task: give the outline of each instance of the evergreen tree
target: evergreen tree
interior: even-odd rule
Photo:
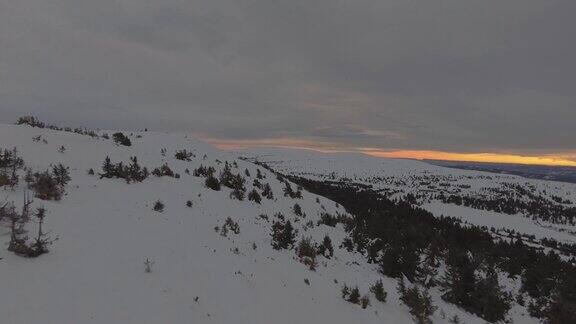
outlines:
[[[438,269],[440,265],[439,260],[438,254],[438,250],[434,247],[429,246],[425,252],[423,259],[419,263],[416,270],[416,281],[428,288],[436,286],[436,278],[438,274]]]
[[[476,305],[476,309],[472,312],[477,314],[484,319],[490,322],[495,322],[504,320],[506,315],[511,307],[512,298],[510,294],[504,291],[502,286],[499,285],[498,276],[493,264],[488,268],[486,278],[482,279],[476,284],[476,288],[472,294],[471,299]]]
[[[359,304],[360,302],[360,294],[359,289],[358,287],[354,287],[354,288],[350,290],[350,294],[348,296],[347,301],[354,304]]]
[[[37,198],[44,200],[60,200],[65,190],[59,185],[57,181],[48,171],[40,172],[34,173],[34,179],[30,187],[35,193]]]
[[[261,197],[259,193],[254,189],[248,194],[248,199],[249,201],[253,201],[259,204],[261,203]]]
[[[213,175],[209,175],[206,179],[205,181],[205,185],[206,187],[216,191],[219,191],[220,189],[220,183]]]
[[[128,166],[127,171],[127,179],[126,177],[127,182],[135,181],[136,182],[141,182],[145,180],[148,176],[148,171],[146,167],[142,168],[140,166],[138,163],[137,158],[136,156],[130,158],[131,164]]]
[[[327,234],[325,236],[322,243],[319,247],[318,250],[318,254],[322,254],[325,257],[329,259],[333,257],[334,253],[334,249],[330,238]]]
[[[295,239],[297,232],[293,227],[289,220],[285,222],[282,221],[276,221],[272,227],[272,247],[277,250],[286,249],[292,248],[295,242]]]
[[[57,165],[52,167],[52,173],[56,183],[62,187],[66,186],[66,185],[71,179],[70,175],[69,174],[69,167],[66,167],[60,163],[60,164]]]
[[[154,203],[153,208],[153,210],[157,212],[163,212],[165,207],[165,205],[162,201],[158,200]]]
[[[177,150],[174,157],[179,160],[183,161],[187,161],[190,162],[192,157],[195,155],[191,152],[186,151],[188,150],[179,150],[178,152]]]
[[[220,174],[219,180],[221,185],[225,186],[226,187],[233,188],[233,178],[234,176],[231,170],[230,166],[226,160],[226,162],[224,168]]]
[[[27,237],[27,233],[24,226],[28,220],[27,219],[26,211],[31,203],[32,202],[28,200],[23,208],[23,212],[20,214],[17,212],[13,204],[5,204],[2,209],[5,216],[9,221],[10,235],[10,241],[8,246],[8,250],[18,255],[22,255],[23,256],[29,253],[29,248],[26,244]]]
[[[120,132],[118,132],[113,134],[113,140],[118,144],[125,146],[131,146],[132,144],[130,140],[127,136]]]
[[[262,197],[263,196],[270,200],[274,199],[274,195],[270,185],[267,182],[264,186],[262,193]]]
[[[387,294],[385,290],[384,289],[383,284],[381,280],[380,280],[370,287],[370,291],[374,294],[376,299],[381,302],[385,303],[386,302]]]
[[[398,290],[400,294],[400,300],[409,307],[411,315],[412,315],[418,324],[431,324],[432,322],[430,318],[437,308],[432,303],[432,299],[427,290],[421,290],[415,285],[407,289],[403,277],[400,281]]]
[[[107,156],[104,161],[102,168],[102,172],[103,171],[100,175],[101,178],[110,178],[114,177],[115,171],[114,165],[113,165],[109,156]]]
[[[370,300],[368,296],[367,295],[363,296],[360,300],[360,304],[363,309],[366,309],[370,304]]]
[[[153,174],[154,176],[161,177],[165,176],[172,177],[177,177],[176,175],[168,165],[169,164],[165,163],[161,166],[162,167],[156,168],[150,173]]]
[[[238,200],[242,200],[244,199],[246,190],[245,185],[245,179],[239,174],[232,176],[229,183],[229,187],[233,189],[233,190],[230,195],[232,197]]]
[[[37,257],[43,254],[48,253],[48,246],[51,242],[48,236],[43,230],[43,226],[44,220],[46,216],[46,210],[43,208],[38,208],[35,215],[38,220],[38,233],[36,238],[32,246],[32,250],[30,256],[31,257]]]
[[[302,217],[303,216],[303,212],[301,206],[299,204],[295,204],[293,207],[293,211],[295,215]]]

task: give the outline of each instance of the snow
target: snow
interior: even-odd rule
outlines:
[[[460,206],[449,204],[445,204],[438,202],[425,204],[421,207],[431,212],[436,216],[453,216],[458,215],[458,218],[470,224],[481,226],[485,226],[489,228],[493,227],[497,229],[503,228],[509,230],[514,230],[521,233],[534,236],[538,239],[549,238],[554,238],[559,241],[564,242],[576,242],[576,237],[572,234],[558,230],[557,227],[544,227],[538,223],[529,218],[524,217],[520,215],[510,215],[483,210],[474,209],[469,207]]]
[[[76,134],[22,126],[0,125],[0,148],[17,148],[28,166],[35,170],[43,170],[56,162],[71,167],[71,181],[62,200],[57,202],[35,199],[34,207],[45,206],[48,212],[45,226],[57,240],[50,248],[50,253],[35,259],[26,259],[9,253],[5,247],[9,239],[7,228],[0,225],[0,322],[10,324],[39,323],[280,323],[413,323],[408,309],[399,302],[396,290],[396,281],[380,275],[376,265],[368,264],[361,255],[337,248],[346,234],[341,227],[318,226],[304,231],[303,225],[310,220],[316,223],[324,209],[333,214],[346,212],[331,201],[304,191],[302,201],[283,197],[282,185],[272,173],[260,168],[274,192],[275,200],[262,199],[262,205],[229,199],[229,188],[218,192],[205,188],[204,179],[183,173],[186,168],[192,171],[201,164],[222,169],[224,161],[237,162],[239,167],[233,172],[243,172],[247,167],[252,175],[246,184],[249,191],[258,167],[251,163],[235,159],[235,155],[217,150],[184,134],[133,132],[131,147],[118,146],[111,140],[93,138]],[[309,236],[319,243],[325,235],[331,236],[335,249],[335,257],[331,259],[319,258],[318,271],[311,271],[297,260],[294,251],[275,251],[270,244],[270,228],[276,212],[282,212],[299,230],[299,238]],[[131,156],[137,156],[141,165],[151,169],[167,162],[172,169],[181,174],[181,179],[151,177],[141,183],[126,184],[122,179],[104,179],[86,174],[91,167],[97,172],[107,155],[114,161],[128,162]],[[371,295],[371,305],[367,310],[344,301],[340,295],[341,285],[358,286],[362,294],[368,293],[369,286],[381,278],[388,295],[388,303],[380,303]],[[455,313],[466,323],[480,323],[484,321],[442,301],[438,292],[433,292],[434,302],[439,308],[433,319],[435,323],[445,323]],[[225,238],[213,229],[222,225],[228,216],[240,224],[240,234],[229,233]],[[1,197],[21,205],[25,185],[22,180],[15,190],[2,190]],[[181,149],[192,151],[197,155],[190,163],[173,159],[174,152]],[[294,203],[299,203],[308,217],[299,220],[291,211]],[[404,172],[406,162],[386,161],[388,167]],[[167,206],[162,213],[152,211],[152,204],[159,199]],[[519,311],[514,318],[525,323],[536,322]],[[146,274],[143,262],[147,259],[153,261],[152,272]],[[42,135],[49,143],[33,142],[32,137]],[[342,157],[348,163],[353,163],[355,157]],[[362,161],[356,165],[360,170],[367,165]],[[187,199],[193,202],[193,208],[186,207]],[[267,213],[270,222],[258,217]],[[65,146],[65,153],[58,152],[59,146]],[[440,310],[445,310],[446,318],[440,317]],[[166,157],[161,154],[161,148],[167,149]],[[371,159],[367,164],[380,162]]]

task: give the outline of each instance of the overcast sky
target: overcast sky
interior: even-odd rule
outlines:
[[[33,114],[58,124],[106,128],[172,130],[190,131],[206,138],[274,143],[309,143],[320,147],[431,150],[462,152],[503,152],[527,154],[559,153],[576,151],[576,0],[541,0],[288,0],[284,1],[260,0],[0,0],[0,122],[12,122],[21,114]]]

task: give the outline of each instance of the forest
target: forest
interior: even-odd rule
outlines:
[[[439,287],[444,300],[454,304],[490,322],[504,321],[513,301],[528,307],[531,315],[542,319],[549,323],[576,323],[576,268],[574,260],[564,260],[552,250],[548,251],[528,245],[521,236],[510,238],[493,237],[488,228],[462,224],[456,217],[435,217],[430,213],[404,200],[391,200],[365,186],[360,186],[344,182],[316,181],[295,177],[289,178],[311,192],[324,196],[341,204],[353,216],[353,224],[347,226],[349,238],[345,244],[363,254],[371,262],[379,264],[383,275],[400,279],[404,278],[425,288]],[[520,279],[521,287],[519,291],[508,291],[500,282],[503,276]],[[441,273],[442,263],[448,269]]]

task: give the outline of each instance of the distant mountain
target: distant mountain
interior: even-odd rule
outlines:
[[[563,182],[576,183],[576,167],[553,166],[531,165],[497,163],[472,162],[456,161],[430,160],[424,160],[424,161],[433,165],[468,170],[473,170],[516,175],[527,178],[547,180],[558,181]]]

